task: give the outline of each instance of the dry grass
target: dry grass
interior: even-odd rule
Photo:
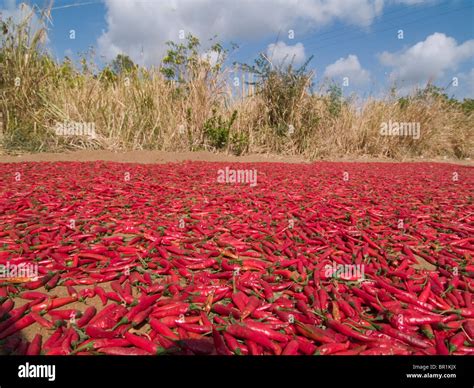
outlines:
[[[392,96],[383,100],[351,101],[340,104],[326,94],[308,92],[306,86],[286,101],[272,99],[277,91],[266,88],[276,84],[260,86],[260,93],[243,99],[235,97],[226,81],[229,77],[226,70],[213,73],[206,62],[199,62],[193,76],[185,85],[178,85],[166,79],[158,69],[139,69],[110,80],[84,62],[84,69],[78,70],[70,62],[56,63],[42,50],[46,30],[30,31],[30,17],[21,24],[16,26],[10,25],[8,33],[2,37],[0,53],[0,108],[4,119],[2,143],[6,150],[55,151],[66,149],[84,149],[133,150],[152,149],[169,151],[210,150],[217,148],[208,128],[217,133],[225,132],[226,141],[221,150],[236,154],[266,152],[303,156],[310,159],[365,155],[395,158],[447,156],[451,158],[472,158],[474,149],[473,113],[462,109],[462,105],[451,101],[436,93],[410,98],[404,103]],[[420,123],[421,135],[418,140],[408,137],[380,136],[380,123],[389,121]],[[54,130],[56,123],[65,122],[94,123],[98,138],[56,136]],[[282,113],[277,126],[274,117],[275,109]],[[238,111],[234,121],[230,120],[234,111]],[[287,132],[290,124],[294,129],[293,133]]]

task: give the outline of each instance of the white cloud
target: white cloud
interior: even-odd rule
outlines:
[[[294,30],[296,39],[311,30],[315,30],[337,21],[359,26],[368,26],[382,11],[385,0],[219,0],[165,0],[145,2],[141,0],[104,0],[107,11],[107,29],[98,40],[99,52],[109,60],[122,52],[126,53],[139,63],[152,64],[158,63],[166,49],[165,42],[171,40],[178,40],[180,30],[198,36],[203,42],[217,34],[219,40],[251,40],[256,41],[276,36],[280,33],[286,36],[289,29]],[[143,58],[139,55],[143,44],[144,51]]]
[[[394,68],[389,76],[391,82],[395,83],[402,93],[408,92],[416,86],[425,84],[429,81],[435,81],[456,70],[459,64],[469,59],[472,59],[474,55],[474,40],[470,40],[458,45],[455,39],[442,33],[434,33],[422,41],[403,51],[395,53],[384,52],[378,56],[380,61],[383,65]]]
[[[345,77],[349,77],[349,85],[356,85],[358,86],[366,84],[370,81],[370,73],[361,66],[357,56],[352,54],[345,58],[340,58],[334,63],[327,66],[324,72],[324,76],[335,80],[337,79],[341,79]]]
[[[267,49],[266,56],[273,64],[277,65],[288,65],[293,63],[294,65],[302,64],[306,58],[304,46],[301,42],[294,45],[288,45],[284,42],[279,41],[275,44],[270,44]]]

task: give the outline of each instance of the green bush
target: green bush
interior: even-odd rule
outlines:
[[[205,136],[208,140],[210,145],[214,148],[218,150],[225,148],[227,146],[229,139],[229,135],[231,128],[237,117],[237,112],[235,109],[229,119],[224,118],[219,114],[217,114],[216,110],[213,110],[213,116],[207,120],[204,125],[204,132]]]

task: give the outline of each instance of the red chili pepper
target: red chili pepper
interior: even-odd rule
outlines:
[[[113,339],[89,339],[81,343],[71,354],[79,354],[84,352],[88,352],[92,350],[95,350],[106,347],[125,347],[129,346],[129,342],[125,339],[121,338],[115,338]]]
[[[320,307],[322,311],[327,311],[329,306],[328,299],[328,295],[325,289],[321,285],[318,296],[319,296],[319,301]]]
[[[431,282],[428,281],[424,289],[421,293],[418,298],[419,301],[423,302],[427,302],[429,295],[430,297],[431,289]]]
[[[245,321],[245,325],[250,329],[254,331],[258,332],[273,340],[280,342],[287,342],[289,337],[279,332],[272,329],[269,325],[262,323],[254,321]]]
[[[91,306],[87,308],[82,316],[77,322],[77,326],[80,328],[84,327],[87,323],[88,324],[95,315],[97,311],[95,307],[93,306]]]
[[[158,341],[161,346],[165,349],[171,349],[176,347],[175,342],[171,340],[166,337],[159,334],[156,334],[154,338],[153,339],[154,341]]]
[[[53,289],[57,285],[60,278],[60,274],[58,273],[57,273],[46,283],[45,288],[48,290]]]
[[[29,309],[30,305],[29,303],[26,304],[20,307],[10,311],[8,314],[9,318],[4,321],[0,323],[0,332],[12,326],[22,317],[25,312]]]
[[[72,297],[68,296],[70,297],[64,297],[60,298],[50,299],[42,303],[33,306],[31,310],[34,312],[47,311],[61,307],[74,302],[77,301],[77,298]]]
[[[464,317],[470,318],[474,318],[474,308],[462,308],[458,310],[453,311],[459,314]]]
[[[55,327],[54,324],[38,314],[39,313],[31,312],[31,315],[37,323],[44,327],[48,329],[51,329]]]
[[[28,356],[33,356],[40,355],[41,351],[42,337],[42,335],[38,334],[37,333],[29,345],[25,353]]]
[[[112,339],[117,337],[121,334],[118,331],[118,329],[114,330],[109,330],[101,328],[97,326],[94,326],[88,325],[85,331],[88,336],[94,339]]]
[[[151,354],[157,354],[159,349],[159,346],[151,341],[147,339],[128,332],[126,332],[125,335],[125,339],[131,343],[133,345],[146,351]]]
[[[248,354],[248,350],[246,346],[242,344],[239,344],[235,338],[228,333],[224,331],[223,336],[225,341],[231,352],[236,355],[243,354],[243,355]]]
[[[130,322],[132,325],[132,327],[136,327],[139,326],[147,320],[153,307],[149,307],[148,309],[142,311],[135,315],[131,321]]]
[[[232,353],[226,346],[222,337],[216,329],[212,329],[212,334],[215,348],[218,355],[231,355]]]
[[[27,289],[32,290],[38,289],[39,288],[43,286],[50,280],[51,276],[47,275],[38,280],[25,283],[22,286]]]
[[[248,298],[243,292],[239,291],[239,292],[233,294],[232,296],[232,300],[237,307],[238,307],[241,312],[243,312],[248,303]]]
[[[50,348],[46,350],[45,354],[49,356],[64,356],[69,354],[69,351],[64,349],[62,346],[60,346],[56,347]]]
[[[157,294],[156,295],[146,296],[142,296],[142,297],[137,305],[131,309],[129,313],[127,314],[127,318],[131,320],[139,313],[147,309],[155,303],[161,296],[162,295]]]
[[[348,349],[350,345],[350,341],[346,341],[348,342],[340,343],[336,343],[324,344],[318,347],[314,354],[319,355],[327,355],[332,354],[343,351]]]
[[[95,297],[96,293],[95,293],[94,289],[90,288],[86,288],[79,291],[79,298],[82,299],[91,298]],[[72,294],[69,295],[72,297],[77,297],[76,295]]]
[[[296,323],[296,327],[297,331],[304,335],[306,337],[318,342],[323,343],[331,343],[335,342],[333,338],[327,336],[325,332],[321,329],[315,326],[311,326],[297,321]]]
[[[212,331],[212,326],[210,325],[200,325],[183,322],[178,321],[177,324],[180,327],[185,330],[185,331],[199,334],[203,334],[208,333]]]
[[[432,339],[434,338],[434,333],[432,328],[430,324],[422,324],[421,326],[421,330],[423,334],[425,334],[426,337],[431,340]]]
[[[101,261],[108,261],[109,259],[108,257],[103,255],[91,253],[80,253],[76,255],[80,258],[91,259]]]
[[[151,319],[150,321],[150,325],[154,331],[155,330],[158,333],[172,340],[178,340],[179,338],[168,326],[159,321],[155,319]]]
[[[436,350],[437,354],[440,355],[449,355],[449,351],[444,341],[444,336],[441,332],[435,331],[434,334],[435,334]]]
[[[214,352],[214,346],[213,341],[206,339],[185,339],[177,341],[177,344],[182,348],[189,350],[193,353],[197,355],[208,355]]]
[[[98,295],[101,300],[103,306],[105,306],[107,303],[107,299],[106,292],[100,286],[96,286],[94,290],[96,294],[97,295]]]
[[[460,332],[450,338],[449,341],[450,353],[451,353],[457,350],[461,347],[464,346],[465,341],[467,340],[466,336],[464,332]]]
[[[373,341],[374,339],[358,332],[343,324],[332,319],[327,319],[326,324],[331,328],[349,337],[353,338],[357,340],[366,342],[369,341]]]
[[[282,355],[298,355],[299,346],[299,342],[297,340],[293,340],[289,342],[288,343],[285,347],[282,353]]]
[[[112,304],[105,308],[91,319],[86,329],[89,329],[93,326],[102,329],[110,329],[116,325],[117,323],[128,311],[125,307],[120,305]]]
[[[14,303],[12,299],[9,299],[7,300],[1,304],[0,309],[0,319],[2,319],[2,316],[6,316],[8,312],[9,312],[13,309],[14,305]]]
[[[66,320],[74,318],[78,318],[81,316],[81,312],[79,310],[71,309],[67,309],[63,310],[52,310],[48,311],[48,314],[53,318],[61,320],[62,319]]]
[[[276,344],[269,339],[269,338],[262,334],[254,331],[245,326],[235,324],[226,327],[226,332],[236,337],[244,339],[248,339],[257,343],[272,351],[277,355],[281,354],[281,348]]]
[[[254,296],[250,296],[247,303],[242,311],[242,314],[241,319],[243,320],[246,318],[255,311],[255,310],[260,304],[260,300]]]
[[[42,299],[49,298],[49,295],[41,292],[23,292],[17,296],[23,299],[33,300],[38,299]]]
[[[248,349],[250,355],[262,355],[262,351],[261,353],[262,348],[259,349],[259,347],[255,342],[248,340],[246,342]]]
[[[315,352],[317,348],[314,344],[310,342],[303,337],[297,337],[296,340],[298,341],[299,347],[299,351],[304,354],[307,355],[313,355]]]
[[[381,331],[386,334],[392,337],[409,344],[415,346],[419,348],[430,348],[431,344],[418,337],[396,330],[385,324],[380,324]]]
[[[29,314],[18,320],[12,325],[1,332],[0,333],[0,340],[5,338],[17,332],[26,328],[35,322],[35,319]]]
[[[179,304],[166,309],[158,310],[155,309],[150,315],[155,318],[163,318],[169,316],[179,316],[179,315],[187,313],[189,309],[189,305],[187,304]]]
[[[58,327],[56,331],[44,342],[43,347],[45,350],[53,348],[58,342],[62,336],[63,334],[63,329],[62,327]]]
[[[104,347],[97,350],[101,353],[109,355],[118,356],[149,356],[151,353],[145,350],[138,347]]]

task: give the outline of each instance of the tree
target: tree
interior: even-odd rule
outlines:
[[[116,58],[112,61],[110,67],[113,72],[118,75],[124,73],[129,73],[133,71],[137,66],[134,63],[130,58],[129,56],[121,54],[118,54]]]
[[[188,33],[185,43],[176,43],[171,41],[167,42],[168,49],[161,66],[160,71],[167,79],[176,81],[180,83],[187,83],[194,79],[198,74],[199,70],[206,66],[206,70],[216,74],[220,71],[228,53],[228,51],[222,47],[221,43],[215,43],[210,47],[209,52],[218,55],[214,64],[208,63],[203,59],[201,44],[198,38]]]

